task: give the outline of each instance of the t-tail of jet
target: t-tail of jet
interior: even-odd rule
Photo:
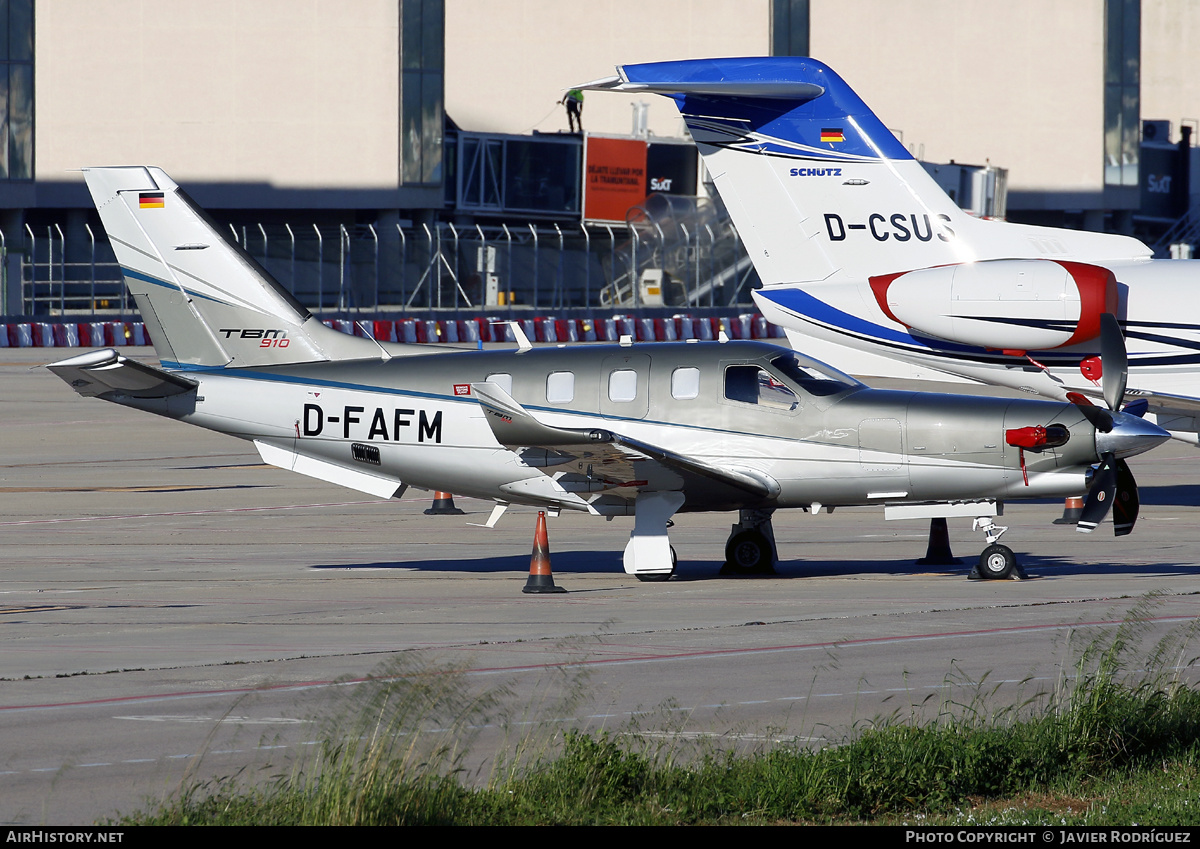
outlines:
[[[371,341],[342,334],[323,325],[248,255],[225,239],[213,223],[160,168],[140,167],[84,168],[84,176],[117,259],[161,361],[167,366],[240,367],[380,356],[381,348]]]
[[[821,62],[799,56],[692,60],[620,66],[618,76],[588,84],[591,89],[659,93],[674,98],[764,284],[851,279],[985,259],[1035,257],[1069,260],[1130,259],[1149,255],[1144,245],[1134,239],[981,220],[960,210],[842,78]]]

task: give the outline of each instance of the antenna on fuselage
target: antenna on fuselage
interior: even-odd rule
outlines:
[[[392,357],[367,325],[362,320],[356,320],[354,323],[357,328],[362,331],[363,337],[375,343],[381,353],[381,359],[385,361],[390,360]]]
[[[517,320],[510,320],[505,322],[511,329],[518,346],[518,353],[525,352],[531,350],[533,346]]]

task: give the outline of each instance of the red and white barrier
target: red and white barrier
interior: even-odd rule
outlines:
[[[628,316],[576,319],[562,319],[551,316],[521,319],[520,324],[527,337],[534,341],[546,343],[591,342],[598,341],[617,342],[623,336],[629,336],[640,342],[664,342],[694,339],[708,341],[716,339],[723,328],[729,339],[777,339],[786,337],[783,329],[757,314],[747,313],[724,317],[697,317],[681,314],[666,318],[637,318]],[[355,322],[342,319],[324,320],[327,326],[349,334],[397,343],[471,343],[502,341],[516,342],[506,318],[479,318],[438,320],[406,318]],[[72,323],[24,322],[0,324],[0,347],[71,347],[139,346],[151,344],[143,322],[102,321]]]

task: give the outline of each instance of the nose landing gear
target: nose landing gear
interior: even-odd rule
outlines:
[[[977,517],[973,522],[973,530],[983,530],[988,545],[981,554],[977,563],[967,577],[972,580],[997,579],[1007,579],[1015,576],[1022,579],[1027,577],[1018,562],[1015,553],[1008,547],[996,541],[1008,530],[1008,526],[997,526],[991,516]]]

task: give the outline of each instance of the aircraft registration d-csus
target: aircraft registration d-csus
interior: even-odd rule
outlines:
[[[1152,259],[1146,245],[1131,237],[979,219],[961,210],[840,76],[817,60],[796,56],[688,60],[620,66],[617,75],[582,88],[667,95],[677,104],[764,285],[752,295],[767,319],[784,327],[793,346],[859,375],[987,382],[1063,400],[1072,392],[1099,398],[1100,315],[1116,314],[1128,340],[1129,396],[1177,438],[1195,445],[1200,437],[1200,306],[1195,294],[1200,262]]]
[[[738,511],[725,555],[736,570],[768,570],[774,558],[770,519],[775,509],[879,505],[890,518],[973,517],[988,541],[979,563],[990,577],[1008,576],[1016,562],[994,521],[1005,499],[1078,495],[1091,490],[1079,528],[1093,529],[1115,502],[1115,532],[1128,533],[1137,515],[1137,489],[1124,458],[1161,444],[1168,434],[1138,417],[1081,403],[875,390],[799,352],[750,341],[534,348],[523,342],[514,350],[448,351],[349,336],[324,326],[238,247],[227,242],[164,172],[150,167],[85,168],[87,184],[162,364],[161,368],[140,364],[111,349],[86,353],[48,366],[78,392],[251,441],[267,463],[384,498],[400,497],[408,487],[451,492],[493,501],[492,525],[509,504],[635,518],[623,560],[625,571],[645,580],[666,580],[675,567],[666,529],[678,511]],[[1108,329],[1111,393],[1121,392],[1123,342],[1114,322]]]

